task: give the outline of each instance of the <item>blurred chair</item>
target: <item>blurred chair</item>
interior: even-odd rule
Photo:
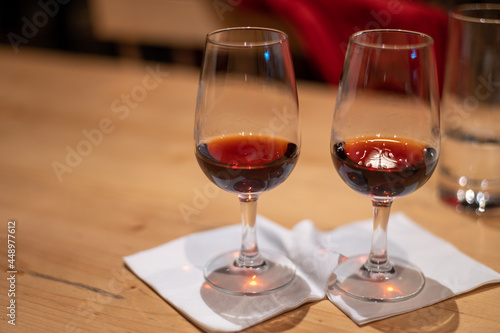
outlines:
[[[89,4],[94,34],[100,40],[116,42],[120,48],[120,53],[125,56],[140,57],[139,45],[165,46],[180,49],[195,49],[203,46],[205,36],[207,32],[222,27],[214,11],[210,9],[210,1],[184,0],[89,0]]]
[[[336,85],[340,77],[346,48],[350,35],[359,30],[379,28],[394,28],[420,31],[431,35],[435,40],[435,45],[439,75],[442,79],[447,30],[447,16],[443,6],[432,5],[422,1],[391,0],[197,0],[88,0],[94,33],[98,39],[117,43],[123,56],[141,57],[140,45],[166,47],[172,50],[173,63],[196,63],[193,50],[202,50],[206,34],[216,29],[233,26],[264,26],[285,31],[289,36],[295,64],[300,63],[296,68],[302,76],[307,76],[306,72],[320,72],[322,79]]]
[[[447,15],[446,10],[443,6],[416,0],[313,0],[252,0],[243,2],[247,7],[259,10],[267,10],[284,19],[292,26],[311,64],[315,65],[322,74],[325,80],[333,84],[338,84],[350,35],[360,30],[377,29],[401,29],[419,31],[434,37],[438,72],[441,80],[443,76],[446,46],[447,40]]]
[[[211,31],[229,26],[265,26],[285,30],[289,28],[278,18],[255,11],[249,12],[244,7],[239,5],[240,1],[216,0],[89,0],[89,6],[93,31],[98,40],[118,43],[120,55],[137,58],[141,58],[140,45],[166,47],[173,51],[174,62],[189,63],[193,55],[192,50],[203,50],[206,34]]]

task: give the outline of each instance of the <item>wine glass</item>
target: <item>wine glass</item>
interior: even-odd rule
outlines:
[[[416,295],[424,286],[425,278],[417,267],[399,258],[387,256],[387,229],[391,205],[394,199],[410,194],[422,186],[431,176],[437,164],[440,147],[439,100],[432,38],[421,33],[401,30],[367,30],[353,34],[350,39],[338,92],[331,132],[331,156],[337,172],[349,187],[371,199],[374,213],[372,242],[370,254],[351,257],[337,265],[328,288],[329,297],[336,290],[358,299],[373,301],[400,301]]]
[[[300,137],[298,115],[298,102],[295,78],[287,35],[279,30],[251,27],[220,29],[207,35],[200,78],[196,110],[194,135],[196,147],[196,158],[205,175],[221,189],[238,195],[241,207],[242,221],[242,240],[240,249],[217,256],[206,265],[204,273],[207,282],[219,290],[236,295],[252,295],[269,293],[288,285],[295,277],[295,265],[285,256],[276,252],[259,250],[256,234],[256,217],[257,201],[261,193],[275,188],[287,178],[296,164],[300,150]]]

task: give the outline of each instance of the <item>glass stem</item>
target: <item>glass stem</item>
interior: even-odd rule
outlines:
[[[240,205],[241,205],[242,223],[242,242],[239,255],[234,264],[240,267],[249,267],[256,268],[265,265],[265,261],[260,254],[257,243],[256,227],[257,207],[258,194],[248,194],[246,195],[239,195]]]
[[[392,201],[392,199],[373,199],[372,202],[374,215],[373,224],[373,235],[371,249],[369,256],[364,265],[363,269],[371,273],[387,273],[389,274],[394,273],[394,269],[388,260],[387,247],[387,229]]]

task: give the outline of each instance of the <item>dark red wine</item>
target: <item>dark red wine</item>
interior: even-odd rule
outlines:
[[[196,158],[201,168],[210,180],[223,189],[236,193],[256,193],[270,190],[284,181],[288,176],[296,164],[299,154],[297,145],[282,139],[263,135],[232,135],[213,139],[198,145],[196,151]]]
[[[332,159],[335,166],[343,180],[353,189],[365,195],[372,197],[400,197],[411,193],[426,183],[435,169],[438,159],[438,155],[436,150],[420,142],[409,139],[365,138],[344,141],[333,144],[331,149]]]

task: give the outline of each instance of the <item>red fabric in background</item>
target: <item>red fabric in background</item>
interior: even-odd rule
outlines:
[[[290,25],[302,46],[305,53],[327,82],[337,85],[340,78],[346,50],[350,35],[360,30],[377,29],[382,28],[411,30],[428,34],[434,38],[434,43],[439,81],[439,85],[442,86],[447,38],[447,11],[443,8],[417,1],[399,0],[244,0],[241,4],[246,7],[256,10],[269,10],[280,16]]]

